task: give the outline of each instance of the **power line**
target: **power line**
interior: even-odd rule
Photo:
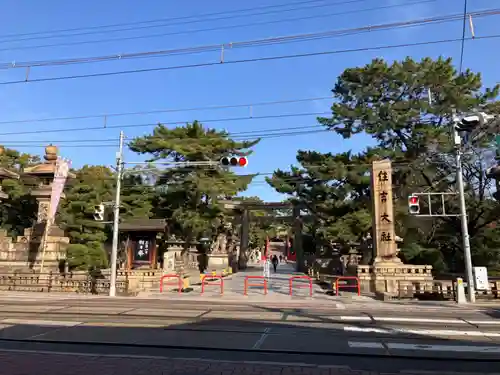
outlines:
[[[295,7],[290,9],[281,9],[255,13],[251,14],[235,14],[227,16],[205,19],[207,18],[197,18],[200,16],[190,16],[178,18],[151,21],[148,23],[160,23],[160,24],[141,26],[131,26],[135,24],[123,25],[128,27],[112,30],[100,30],[100,29],[64,35],[56,35],[40,36],[36,33],[26,38],[17,38],[4,40],[0,40],[0,43],[6,43],[33,40],[39,40],[70,37],[101,34],[106,33],[106,34],[127,31],[141,30],[174,26],[179,26],[188,24],[208,22],[228,20],[244,17],[250,17],[274,14],[281,14],[287,12],[301,11],[349,4],[354,3],[366,2],[370,0],[351,0],[349,1],[337,1],[332,3],[311,5],[299,7]],[[398,7],[411,5],[413,4],[396,4],[388,7]],[[438,0],[423,0],[415,2],[418,4],[425,2],[434,2]],[[383,9],[387,7],[379,7],[377,8],[368,8],[371,10]],[[220,14],[236,13],[235,11],[230,12],[221,12]],[[315,0],[313,3],[327,1],[325,0]],[[282,20],[269,21],[273,23],[282,21]],[[280,6],[290,6],[288,3]],[[176,20],[181,20],[181,22],[171,22]],[[0,36],[0,39],[7,38],[4,36]],[[168,33],[162,35],[166,36],[172,34]],[[190,30],[191,33],[198,30]],[[242,25],[253,25],[253,23]],[[344,13],[335,13],[340,15]],[[217,30],[218,28],[210,28]],[[364,11],[362,9],[357,11]],[[348,11],[350,13],[355,11]],[[108,29],[111,27],[104,27]],[[257,8],[253,10],[259,10]],[[235,25],[240,27],[240,25]]]
[[[242,142],[243,141],[251,141],[259,139],[265,140],[263,139],[279,138],[293,136],[311,135],[313,134],[330,132],[326,129],[322,129],[320,130],[309,130],[295,131],[276,133],[267,133],[255,134],[254,136],[244,135],[235,135],[231,137],[234,140]],[[116,140],[114,144],[104,143],[99,143],[77,144],[66,145],[65,148],[103,148],[108,147],[117,148]],[[33,144],[9,142],[4,142],[3,145],[8,147],[15,148],[19,148],[46,147],[49,142],[42,144]],[[171,138],[168,140],[178,140],[180,144],[183,141],[190,141],[190,139],[180,138]]]
[[[138,124],[122,124],[106,126],[70,128],[50,129],[44,130],[22,131],[0,133],[0,136],[15,135],[40,134],[45,133],[51,133],[72,132],[94,130],[101,130],[118,129],[142,127],[162,125],[184,125],[193,121],[192,120],[184,121],[146,123]],[[317,116],[329,114],[331,112],[307,112],[303,113],[293,113],[289,114],[285,113],[280,114],[257,116],[249,116],[213,119],[197,120],[202,123],[225,122],[230,122],[250,120],[269,119],[285,118],[309,116]]]
[[[343,36],[347,36],[367,32],[385,31],[390,29],[410,27],[451,22],[463,19],[462,13],[450,15],[381,24],[364,26],[355,28],[332,30],[322,32],[299,34],[262,39],[232,42],[164,50],[147,51],[130,53],[106,55],[89,57],[57,59],[40,61],[14,62],[0,63],[0,69],[13,69],[54,66],[84,64],[111,61],[118,61],[143,58],[161,57],[196,54],[202,52],[208,52],[221,51],[221,56],[226,49],[245,48],[267,46],[271,45],[306,41]],[[500,9],[494,9],[492,10],[481,11],[470,13],[477,18],[491,16],[500,14]]]
[[[93,119],[97,118],[106,119],[115,117],[156,114],[165,113],[201,111],[226,109],[249,108],[262,106],[266,106],[286,104],[292,104],[306,102],[328,100],[332,100],[332,96],[328,96],[324,97],[314,97],[294,99],[268,101],[266,102],[254,102],[241,104],[223,105],[219,105],[199,107],[175,108],[171,108],[155,110],[149,110],[130,112],[109,113],[63,117],[37,118],[20,120],[0,121],[0,124],[15,124],[41,122],[50,122],[74,120]]]
[[[11,141],[17,144],[27,144],[27,145],[35,143],[49,144],[58,144],[56,145],[67,143],[89,143],[110,142],[114,142],[115,144],[119,141],[115,138],[111,138],[105,139],[77,139],[45,140],[21,140]],[[256,130],[251,131],[237,132],[231,132],[227,134],[230,136],[243,136],[255,134],[269,133],[286,131],[297,130],[325,128],[324,125],[316,125],[303,126],[283,127],[279,127]],[[10,142],[4,140],[2,142]]]
[[[462,27],[462,32],[461,43],[460,52],[459,69],[459,73],[462,73],[463,61],[464,57],[465,41],[466,30],[467,16],[467,11],[468,1],[464,0],[463,22]]]
[[[241,64],[246,63],[285,60],[290,59],[330,55],[337,54],[360,52],[384,50],[407,47],[411,47],[461,42],[463,38],[455,38],[451,39],[445,39],[430,41],[377,46],[338,50],[334,50],[308,53],[270,56],[227,61],[223,62],[212,62],[169,66],[165,67],[149,68],[127,70],[108,72],[61,76],[41,78],[26,80],[0,81],[0,85],[9,85],[26,83],[49,82],[74,79],[91,78],[132,74],[183,69],[188,69],[215,66]],[[473,40],[500,38],[500,34],[494,34],[472,38],[465,38],[466,41]]]
[[[99,39],[84,41],[46,44],[42,45],[38,45],[14,47],[2,48],[0,51],[5,51],[47,48],[53,47],[70,46],[111,42],[116,42],[128,40],[148,39],[152,38],[206,32],[221,30],[226,30],[244,27],[256,26],[260,26],[278,23],[300,21],[310,19],[326,18],[350,14],[356,14],[360,12],[373,11],[382,9],[399,7],[403,5],[399,4],[348,11],[309,16],[305,16],[276,20],[249,23],[245,24],[224,26],[198,29],[194,30],[177,31],[173,32],[152,34],[136,36],[103,39]],[[414,3],[404,4],[406,6],[428,2],[438,1],[440,0],[421,0]]]
[[[138,170],[127,169],[127,176],[131,177],[139,175],[146,178],[155,175],[159,177],[163,176],[166,172],[191,172],[194,170],[200,170],[196,167],[179,167],[175,166],[168,168],[153,170],[151,170],[149,166],[145,166],[145,169],[136,169]],[[306,172],[299,175],[292,175],[282,177],[276,180],[287,183],[299,182],[304,180],[310,182],[327,182],[333,180],[333,177],[327,178],[321,178],[311,177],[306,170]],[[257,172],[249,174],[234,174],[233,177],[263,177],[274,176],[275,172]],[[370,163],[338,163],[345,168],[363,168],[368,169],[373,165]],[[402,162],[395,161],[391,164],[396,168],[401,167],[414,167],[417,162]],[[307,169],[314,171],[315,169],[324,174],[330,170],[320,165],[318,166],[308,166]],[[155,188],[159,185],[146,185],[130,184],[127,186],[136,187],[148,187]],[[114,176],[102,178],[99,181],[116,181]],[[251,183],[268,183],[264,180],[260,181],[253,179]],[[446,164],[445,162],[432,162],[429,164],[437,165]],[[302,170],[305,168],[300,166],[295,166],[298,170]],[[159,162],[160,165],[167,165],[169,163]],[[177,183],[165,183],[165,185],[174,185]],[[159,164],[157,162],[152,162],[151,165]],[[286,173],[292,173],[288,171],[283,171]],[[233,171],[237,170],[236,167]]]
[[[198,15],[174,17],[164,18],[151,20],[131,22],[110,24],[104,25],[84,27],[60,29],[25,33],[7,34],[1,35],[0,38],[14,37],[19,36],[26,36],[44,34],[60,33],[67,32],[87,30],[94,30],[104,28],[110,28],[115,27],[146,24],[160,22],[182,20],[199,17],[207,17],[216,15],[229,14],[237,12],[244,12],[253,10],[266,9],[295,5],[323,2],[324,0],[310,0],[306,1],[288,2],[279,4],[239,9],[231,11],[226,11],[207,13]],[[368,1],[366,0],[357,0],[360,1]]]

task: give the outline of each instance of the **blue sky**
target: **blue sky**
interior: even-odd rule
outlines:
[[[285,0],[262,0],[240,3],[226,0],[210,1],[169,1],[143,2],[128,0],[89,0],[82,2],[59,0],[3,0],[0,27],[0,63],[97,56],[218,44],[288,35],[344,29],[458,13],[463,10],[463,2],[458,0],[440,0],[424,2],[416,0],[319,1],[313,4],[290,5],[272,14],[238,17],[231,19],[180,24],[146,29],[59,38],[3,42],[6,35],[134,22],[199,15],[225,11],[282,4]],[[346,68],[362,65],[377,57],[393,60],[411,56],[415,58],[449,56],[458,60],[460,43],[444,44],[339,54],[303,58],[111,76],[94,78],[0,86],[0,133],[103,126],[104,118],[50,122],[4,123],[18,120],[178,108],[204,107],[329,96],[337,76]],[[267,56],[296,54],[453,38],[461,37],[461,21],[446,24],[370,33],[279,45],[225,51],[225,60],[236,60]],[[294,163],[297,149],[313,149],[324,152],[360,151],[371,141],[362,135],[347,141],[330,132],[290,137],[264,139],[255,149],[245,173],[269,173],[278,168],[285,168]],[[30,69],[30,78],[37,78],[211,62],[219,60],[219,51],[190,55]],[[139,124],[243,117],[249,115],[249,108],[206,110],[113,117],[107,118],[107,125]],[[24,151],[43,154],[42,144],[64,140],[99,140],[112,146],[114,142],[102,140],[118,138],[119,128],[97,130],[23,135],[2,135],[0,142],[6,144],[29,140],[36,141],[34,146],[18,148]],[[482,72],[485,85],[492,85],[498,81],[498,39],[472,41],[466,44],[464,66]],[[237,132],[283,127],[315,126],[315,115],[282,118],[260,119],[229,122],[211,122],[211,126]],[[113,164],[116,150],[112,147],[73,147],[67,143],[61,143],[61,154],[70,159],[76,167],[86,164]],[[328,111],[331,104],[329,100],[252,108],[253,117],[283,114],[310,113]],[[477,36],[500,34],[499,15],[474,21]],[[263,176],[258,176],[248,190],[247,195],[258,195],[267,200],[277,200],[281,197],[265,184]],[[1,70],[0,81],[24,79],[26,72],[20,69]],[[492,0],[469,0],[469,10],[481,10],[495,7]],[[128,138],[150,133],[153,126],[123,128]],[[105,39],[146,36],[152,34],[161,36],[93,43],[80,43]],[[127,151],[125,161],[140,161],[140,157]],[[301,17],[310,19],[262,24],[268,22]],[[42,45],[63,43],[72,45],[35,48]],[[261,23],[253,26],[226,28],[232,25]],[[312,7],[293,11],[284,10],[298,7]],[[332,15],[350,11],[349,15]]]

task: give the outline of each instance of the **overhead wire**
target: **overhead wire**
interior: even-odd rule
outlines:
[[[120,61],[133,59],[159,57],[197,54],[203,52],[208,52],[221,51],[225,49],[252,48],[280,44],[301,42],[335,37],[355,35],[360,33],[385,31],[400,28],[414,27],[424,25],[440,24],[448,22],[461,21],[463,17],[463,13],[431,17],[380,24],[344,29],[338,29],[321,32],[297,34],[261,39],[242,41],[236,41],[192,47],[188,47],[164,50],[153,50],[130,53],[125,53],[88,57],[56,59],[39,61],[20,61],[0,63],[0,69],[12,69],[41,67],[98,63],[109,61]],[[500,8],[474,12],[469,13],[476,18],[492,16],[500,14]]]
[[[461,39],[462,39],[460,48],[459,69],[459,73],[462,73],[463,64],[464,56],[465,45],[466,27],[468,14],[467,13],[468,1],[464,0],[463,20],[462,27],[462,34]],[[469,17],[471,17],[470,14]]]
[[[267,133],[257,134],[252,137],[248,135],[236,135],[232,136],[232,139],[240,142],[249,141],[247,142],[254,141],[258,139],[264,140],[264,139],[288,137],[291,136],[308,135],[329,132],[325,129],[320,129],[316,130],[309,130],[295,131],[276,133]],[[116,139],[114,144],[110,143],[97,143],[77,144],[65,145],[64,148],[96,148],[111,147],[116,148],[117,144]],[[2,142],[2,146],[21,148],[45,147],[51,142],[34,144],[26,143],[18,143],[14,142]],[[171,138],[168,140],[177,140],[180,142],[188,140],[183,138]]]
[[[365,9],[339,12],[308,16],[303,16],[292,18],[259,22],[255,22],[239,25],[234,25],[214,27],[191,30],[178,31],[166,33],[162,33],[125,37],[101,39],[82,41],[37,45],[13,47],[0,48],[0,51],[5,51],[46,48],[68,46],[114,42],[129,40],[147,39],[159,37],[207,32],[221,30],[226,30],[244,27],[259,26],[287,22],[292,22],[301,21],[309,19],[327,18],[350,14],[355,14],[364,11],[374,11],[378,10],[412,5],[414,3],[406,3],[404,4],[396,4]],[[420,4],[426,2],[432,2],[440,0],[421,0],[413,2],[416,4]]]
[[[322,125],[316,124],[318,125],[298,126],[292,126],[278,127],[263,129],[249,131],[235,132],[229,132],[228,135],[232,137],[237,136],[259,136],[259,134],[268,133],[272,134],[275,132],[291,131],[296,130],[326,128]],[[79,139],[37,140],[20,140],[12,141],[18,144],[28,144],[41,143],[46,144],[50,143],[54,144],[75,143],[83,142],[84,143],[109,142],[117,143],[119,139],[115,138],[110,138],[104,139],[101,138],[97,139]],[[125,139],[129,139],[127,136]]]
[[[73,128],[45,129],[40,129],[28,131],[20,131],[0,133],[0,136],[37,134],[48,133],[76,132],[81,131],[119,129],[155,126],[160,124],[165,126],[172,125],[184,125],[193,121],[192,119],[190,120],[163,122],[157,121],[157,122],[134,124],[122,124],[102,126],[92,126]],[[288,113],[254,116],[250,115],[248,116],[230,117],[224,118],[206,119],[198,120],[199,122],[204,123],[228,122],[245,121],[267,119],[273,119],[312,116],[317,116],[329,114],[331,112],[321,112]]]
[[[42,122],[50,122],[74,120],[94,119],[98,118],[105,119],[116,117],[142,115],[165,113],[186,112],[200,111],[217,110],[229,109],[248,108],[287,104],[295,104],[305,102],[332,100],[332,96],[323,96],[321,97],[314,97],[291,99],[253,102],[240,104],[216,105],[197,107],[173,108],[169,108],[154,110],[148,110],[128,112],[112,112],[108,113],[61,117],[50,117],[0,121],[0,125],[5,124],[16,124]]]
[[[103,77],[163,71],[219,66],[259,62],[264,62],[295,59],[310,57],[325,56],[339,54],[359,52],[376,51],[399,48],[454,43],[462,41],[462,38],[452,38],[448,39],[432,40],[419,42],[372,46],[338,50],[334,50],[304,53],[299,53],[284,55],[279,55],[232,60],[222,62],[214,62],[198,63],[151,68],[134,69],[117,71],[59,76],[31,79],[27,80],[25,79],[0,82],[0,86],[20,84],[46,82],[52,82],[66,80]],[[494,34],[483,36],[477,36],[473,38],[465,38],[466,41],[473,40],[484,40],[488,39],[499,38],[500,34]]]
[[[186,25],[196,23],[230,20],[243,17],[250,17],[283,13],[330,7],[370,1],[371,0],[350,0],[346,1],[341,1],[329,2],[325,4],[318,4],[299,7],[295,7],[290,9],[281,9],[255,13],[247,14],[224,15],[223,17],[194,19],[187,20],[181,16],[181,22],[171,22],[180,19],[164,19],[163,21],[157,20],[153,23],[163,23],[153,25],[139,26],[128,25],[128,27],[112,30],[94,30],[64,35],[56,35],[40,36],[36,34],[25,38],[14,38],[3,40],[6,36],[0,36],[0,44],[5,43],[33,40],[39,40],[101,34],[106,33],[106,34],[118,32],[142,30],[155,28]],[[414,2],[417,4],[439,1],[437,0],[422,0]],[[412,4],[394,4],[387,7],[399,7],[411,5]],[[387,8],[384,6],[376,8],[368,8],[368,10],[377,10]],[[162,34],[165,36],[178,34],[180,32]],[[253,26],[254,22],[242,25],[235,26]],[[287,20],[273,20],[272,23],[282,22]],[[188,33],[198,32],[198,30],[189,30]],[[358,9],[360,10],[348,11],[350,13],[356,11],[362,11],[365,9]],[[328,0],[318,0],[313,2],[324,2]],[[342,15],[345,13],[341,12],[333,15]],[[220,28],[216,27],[209,30],[217,30]],[[186,18],[194,18],[198,16],[189,16]],[[221,13],[227,14],[225,11]],[[260,23],[255,24],[260,26]],[[291,20],[298,20],[296,18]],[[205,28],[203,31],[207,31]]]
[[[237,12],[244,12],[254,10],[278,8],[286,6],[316,3],[327,1],[325,0],[311,0],[305,1],[301,0],[301,1],[292,2],[288,1],[284,3],[247,8],[207,13],[195,15],[171,17],[150,20],[130,22],[109,24],[105,25],[91,26],[72,28],[59,29],[24,33],[8,34],[0,35],[0,38],[14,37],[19,36],[26,36],[44,34],[62,33],[67,32],[87,30],[94,30],[104,28],[110,28],[115,27],[146,24],[159,22],[183,20],[200,17],[207,17],[217,15],[229,14]],[[364,2],[370,0],[355,0],[355,2]]]

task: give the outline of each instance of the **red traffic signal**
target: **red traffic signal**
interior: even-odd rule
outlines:
[[[246,157],[239,157],[238,160],[238,165],[241,167],[246,167],[248,163],[248,161]]]
[[[234,157],[223,157],[220,161],[221,165],[226,167],[230,166],[235,167],[239,166],[240,167],[245,167],[248,165],[248,161],[246,157],[236,157],[232,156]]]
[[[408,203],[409,213],[413,215],[419,214],[420,210],[419,201],[419,197],[415,195],[412,195],[408,197]]]

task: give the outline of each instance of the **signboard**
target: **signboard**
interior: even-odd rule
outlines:
[[[263,277],[268,278],[270,278],[270,263],[269,259],[266,259],[263,266]]]
[[[488,278],[487,268],[485,267],[473,267],[474,281],[476,290],[488,291],[490,290],[490,286]]]
[[[392,187],[392,169],[390,160],[374,161],[372,165],[371,181],[373,208],[374,249],[376,257],[375,261],[395,260],[397,257],[397,248],[395,240],[394,217],[393,210]]]

